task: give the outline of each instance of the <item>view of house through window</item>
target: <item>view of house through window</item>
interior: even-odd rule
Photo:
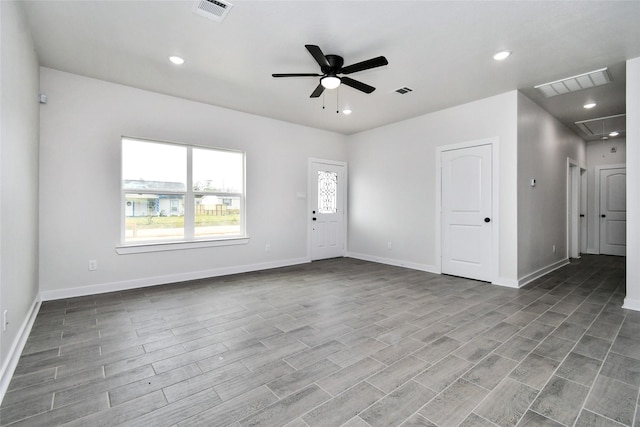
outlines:
[[[154,242],[223,238],[243,236],[244,176],[244,153],[239,152],[128,138],[122,138],[122,188],[124,208],[123,243]]]

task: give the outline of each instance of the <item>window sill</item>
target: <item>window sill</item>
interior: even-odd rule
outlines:
[[[225,246],[249,244],[249,237],[236,237],[232,238],[211,240],[182,241],[174,242],[152,243],[135,244],[116,246],[116,251],[119,255],[155,252],[168,251],[203,248]]]

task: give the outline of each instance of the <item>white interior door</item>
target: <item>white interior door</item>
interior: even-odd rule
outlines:
[[[626,256],[626,168],[600,169],[600,252],[602,254]]]
[[[441,152],[441,165],[442,251],[442,273],[487,281],[492,281],[492,145],[483,145]]]
[[[311,259],[315,260],[345,256],[346,227],[345,223],[346,219],[345,211],[346,201],[346,165],[343,163],[312,160],[309,167],[310,201]]]

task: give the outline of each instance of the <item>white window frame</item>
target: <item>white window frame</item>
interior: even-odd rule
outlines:
[[[141,242],[129,242],[125,241],[126,225],[126,195],[135,192],[131,190],[125,190],[123,185],[122,168],[120,172],[120,202],[121,206],[120,213],[121,222],[120,233],[120,245],[116,246],[116,253],[121,254],[127,254],[200,248],[222,246],[247,244],[249,240],[246,230],[246,152],[242,151],[222,148],[148,139],[137,137],[122,136],[120,142],[121,158],[121,169],[123,156],[122,149],[124,140],[130,140],[183,147],[187,149],[187,168],[186,191],[182,192],[168,191],[154,191],[149,193],[158,194],[172,194],[184,196],[184,238],[176,238],[152,240]],[[193,149],[199,149],[226,152],[241,153],[243,157],[242,168],[242,192],[240,196],[240,235],[226,237],[215,237],[209,236],[195,237],[195,196],[207,193],[207,191],[193,191]]]

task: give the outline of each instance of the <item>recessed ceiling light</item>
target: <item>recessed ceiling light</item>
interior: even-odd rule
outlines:
[[[183,58],[176,56],[170,56],[169,59],[172,63],[177,65],[181,65],[185,62]]]
[[[588,103],[583,106],[583,108],[587,109],[591,109],[595,107],[596,105],[596,103],[590,102],[592,103]]]
[[[343,114],[348,115],[350,115],[352,112],[352,110],[348,109],[344,109],[343,112]]]
[[[608,134],[610,135],[608,136],[615,137],[619,135],[619,132],[616,131],[614,131]]]
[[[494,54],[493,59],[496,60],[500,61],[505,59],[511,55],[511,52],[507,50],[503,50],[505,51],[496,52],[498,53]]]

